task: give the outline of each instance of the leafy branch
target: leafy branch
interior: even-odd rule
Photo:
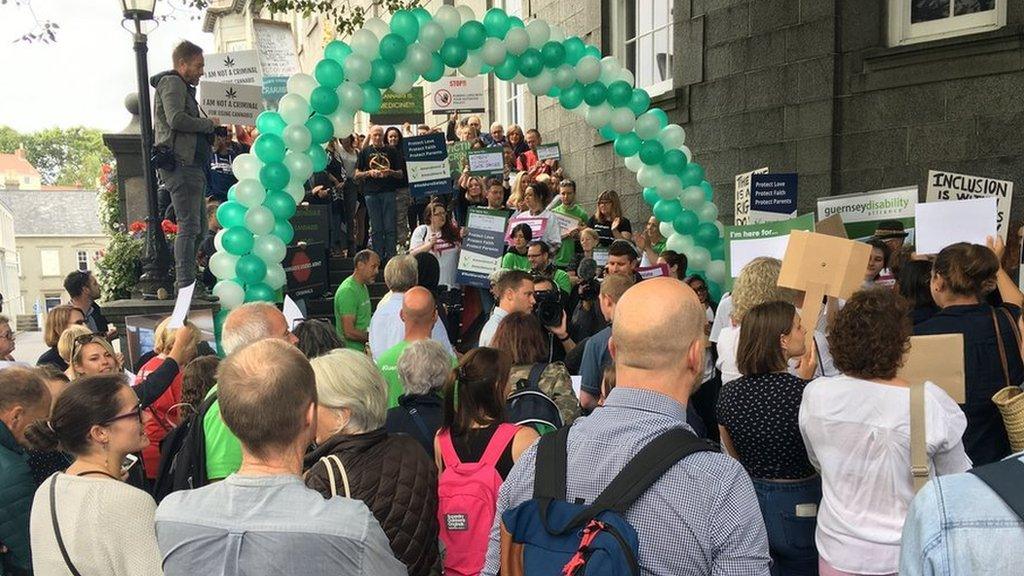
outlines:
[[[375,7],[381,7],[391,14],[402,9],[410,9],[419,6],[419,0],[374,0],[365,6],[336,3],[332,0],[266,0],[263,4],[272,14],[296,12],[302,14],[307,17],[313,14],[322,16],[332,23],[340,36],[350,35],[364,24],[368,13]],[[189,0],[202,2],[206,0]]]

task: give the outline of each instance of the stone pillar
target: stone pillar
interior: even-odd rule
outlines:
[[[142,163],[149,160],[142,157],[139,121],[139,104],[137,94],[133,92],[125,97],[125,106],[131,115],[131,121],[120,133],[103,134],[103,142],[113,154],[117,164],[117,183],[120,206],[124,227],[135,220],[144,220],[147,215],[147,205],[145,183],[142,172]]]

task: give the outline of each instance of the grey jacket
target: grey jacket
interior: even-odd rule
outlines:
[[[213,133],[214,123],[209,119],[200,117],[198,104],[195,95],[195,87],[189,85],[174,71],[166,71],[152,77],[150,83],[155,88],[154,109],[154,145],[172,147],[180,165],[190,166],[194,164],[197,143],[201,145],[208,145],[206,139],[198,136]]]

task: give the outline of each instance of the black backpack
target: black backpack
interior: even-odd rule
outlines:
[[[545,394],[539,389],[539,379],[549,364],[540,363],[532,365],[528,379],[521,379],[516,383],[515,390],[507,399],[506,406],[506,420],[511,423],[533,427],[539,434],[544,435],[563,427],[563,422],[557,405]]]
[[[153,490],[154,498],[158,503],[169,494],[177,491],[198,488],[207,485],[205,438],[203,421],[206,414],[217,399],[217,393],[215,392],[204,400],[200,407],[170,432],[161,443],[161,459],[156,481]]]

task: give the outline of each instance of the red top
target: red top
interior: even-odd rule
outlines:
[[[180,412],[175,406],[181,402],[183,374],[179,371],[172,383],[159,398],[143,411],[144,430],[151,443],[142,452],[146,478],[155,479],[159,468],[160,458],[159,445],[168,432],[179,424]],[[149,375],[162,365],[164,358],[157,356],[149,360],[140,370],[136,378],[136,384],[143,382]]]

